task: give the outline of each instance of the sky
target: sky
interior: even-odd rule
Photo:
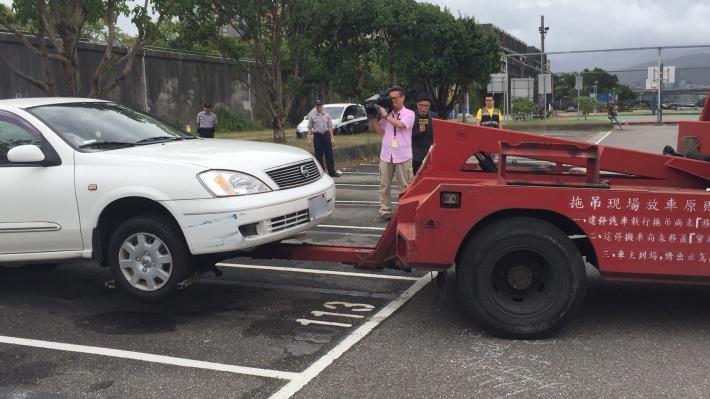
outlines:
[[[595,0],[591,1],[577,0],[506,0],[490,1],[468,0],[425,0],[431,3],[447,8],[455,15],[473,16],[478,23],[492,23],[530,45],[540,48],[540,35],[538,30],[541,15],[545,16],[545,26],[550,27],[545,39],[545,51],[560,51],[659,46],[710,44],[710,1],[706,0]],[[581,56],[551,56],[552,70],[575,68],[574,64],[590,64],[595,62],[617,67],[634,65],[643,59],[655,59],[656,51],[630,53],[610,53]],[[689,51],[710,52],[710,49],[683,51],[666,51],[665,57],[684,55]]]
[[[455,15],[473,16],[478,23],[492,23],[530,45],[540,48],[540,35],[538,31],[541,15],[545,15],[545,25],[549,27],[544,47],[548,51],[558,51],[679,45],[710,44],[710,0],[592,0],[502,0],[492,1],[470,0],[417,0],[424,1],[448,8]],[[618,67],[634,65],[642,60],[656,58],[655,52],[648,52],[583,55],[577,56],[550,56],[553,70],[562,70],[596,62],[604,66]],[[135,34],[135,29],[129,21],[123,19],[118,25],[126,32]],[[700,50],[696,49],[683,52],[666,52],[665,56],[684,55],[690,52],[710,52],[710,49]],[[12,0],[0,0],[4,4],[11,4]]]

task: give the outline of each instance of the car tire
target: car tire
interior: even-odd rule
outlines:
[[[111,235],[108,248],[108,259],[111,272],[118,286],[135,298],[147,302],[159,302],[174,296],[178,290],[178,284],[196,271],[190,254],[177,226],[165,217],[154,215],[142,215],[125,220]]]
[[[553,225],[543,220],[526,217],[516,217],[493,223],[470,238],[459,259],[456,272],[458,292],[465,309],[486,331],[495,336],[509,338],[533,339],[547,336],[564,326],[580,307],[584,300],[586,283],[586,269],[579,251],[566,234]]]

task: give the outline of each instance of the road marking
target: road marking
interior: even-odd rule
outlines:
[[[379,173],[377,172],[342,172],[343,174],[356,175],[379,175]]]
[[[311,311],[311,314],[317,317],[325,316],[329,316],[344,317],[361,319],[366,317],[362,315],[350,314],[331,312],[321,311]]]
[[[297,322],[304,326],[311,325],[311,324],[320,325],[333,326],[337,327],[348,328],[352,327],[352,324],[346,323],[331,322],[314,320],[306,319],[297,319],[296,322]]]
[[[611,131],[607,131],[603,137],[597,141],[596,140],[595,145],[599,144],[605,139],[613,132]]]
[[[299,377],[299,373],[239,366],[174,357],[138,352],[91,346],[79,345],[55,342],[20,338],[4,336],[0,336],[0,343],[30,347],[63,351],[135,360],[154,363],[201,369],[220,371],[254,376],[287,380],[292,380]]]
[[[201,282],[218,285],[244,287],[264,289],[281,290],[332,295],[344,296],[362,298],[372,298],[390,300],[396,297],[396,293],[373,293],[369,291],[357,290],[344,290],[321,288],[283,284],[261,283],[245,282],[230,280],[219,280],[212,278],[207,279],[203,278]]]
[[[347,232],[337,231],[338,237],[344,236],[348,236],[367,237],[380,238],[382,234],[368,233],[351,232]],[[334,232],[330,230],[325,230],[320,231],[310,230],[304,233],[307,235],[328,235],[330,238]]]
[[[338,187],[378,187],[381,185],[377,184],[365,184],[345,183],[336,183],[335,186]],[[396,186],[392,185],[394,186],[392,187],[398,187]]]
[[[415,281],[419,279],[418,277],[398,276],[364,273],[344,272],[325,270],[298,268],[271,266],[250,265],[244,264],[229,263],[219,262],[217,266],[234,268],[249,269],[256,269],[289,272],[294,272],[315,274],[334,275],[381,279],[402,280],[408,280]]]
[[[350,200],[336,200],[336,204],[340,203],[345,204],[375,204],[379,205],[379,201],[368,201]]]
[[[372,227],[360,226],[338,225],[328,225],[322,224],[315,227],[322,228],[332,228],[345,229],[366,230],[370,230],[383,231],[386,229],[382,227]]]
[[[369,320],[364,323],[344,339],[329,352],[314,363],[269,398],[273,399],[285,399],[289,398],[296,393],[316,377],[331,364],[352,347],[365,337],[375,328],[401,307],[421,289],[432,280],[435,273],[431,275],[426,275],[422,277],[408,289],[378,312]]]

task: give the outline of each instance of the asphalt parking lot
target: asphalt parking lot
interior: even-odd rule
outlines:
[[[484,334],[456,303],[446,302],[430,284],[431,276],[424,273],[368,272],[337,264],[313,262],[265,261],[236,258],[221,263],[222,277],[210,275],[166,304],[144,305],[103,284],[110,278],[109,271],[87,263],[64,264],[53,268],[0,268],[0,398],[269,398],[370,398],[374,397],[485,398],[589,398],[708,397],[710,388],[706,370],[710,365],[710,348],[705,344],[710,327],[710,288],[602,283],[590,269],[588,298],[579,317],[553,338],[534,341],[501,340]],[[338,178],[336,213],[318,228],[294,239],[298,241],[373,246],[386,225],[377,220],[377,173],[373,165],[359,165]],[[573,138],[650,150],[674,143],[674,126],[628,128],[623,131],[579,133]]]

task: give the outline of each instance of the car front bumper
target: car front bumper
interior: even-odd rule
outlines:
[[[333,180],[325,174],[320,180],[304,186],[258,194],[236,197],[173,201],[165,201],[164,205],[172,211],[181,227],[191,253],[195,255],[236,251],[284,239],[311,228],[325,220],[335,209],[335,186]]]

